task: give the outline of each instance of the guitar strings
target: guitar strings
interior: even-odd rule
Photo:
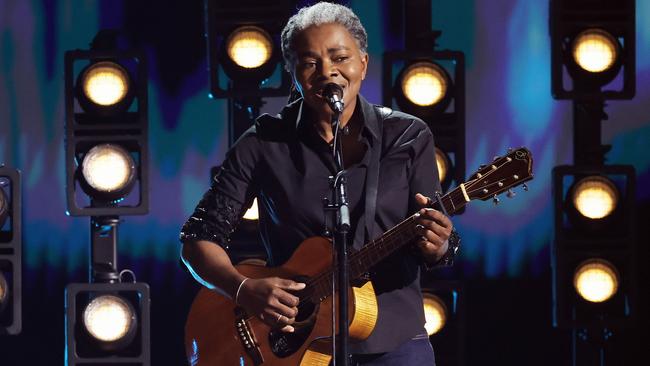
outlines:
[[[415,213],[389,230],[379,238],[371,241],[363,246],[364,249],[352,254],[349,261],[352,262],[358,259],[362,252],[367,252],[376,249],[382,248],[385,242],[393,245],[396,234],[400,234],[412,228],[406,224],[415,219]],[[318,291],[318,286],[328,285],[333,271],[333,267],[320,273],[306,281],[306,285],[315,291],[303,297],[298,301],[300,305],[312,300],[312,296]],[[474,186],[479,183],[478,178],[466,182],[466,191],[468,194],[477,192],[482,189],[498,185],[500,181],[494,182],[474,190]],[[481,177],[481,179],[488,178],[495,172],[509,162],[507,161],[496,168],[491,170]],[[453,204],[453,199],[451,194],[446,198]],[[253,317],[250,316],[246,318],[248,320]],[[323,283],[324,278],[327,282]],[[441,201],[445,198],[444,196]]]
[[[405,225],[414,219],[415,215],[412,215],[386,232],[385,234],[381,236],[382,240],[373,240],[365,245],[362,250],[353,254],[348,262],[354,262],[364,252],[383,247],[385,242],[393,245],[396,234],[401,234],[412,227]],[[334,267],[318,274],[307,281],[307,285],[315,289],[316,291],[319,286],[329,287],[329,280],[332,274]],[[312,300],[312,294],[309,294],[300,299],[299,305]],[[321,282],[325,279],[325,283]]]

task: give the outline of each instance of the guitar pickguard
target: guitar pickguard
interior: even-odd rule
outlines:
[[[291,356],[302,347],[310,335],[314,327],[318,310],[318,306],[310,302],[306,302],[298,306],[298,314],[296,321],[293,325],[294,329],[294,333],[283,332],[278,329],[271,330],[268,335],[269,343],[272,353],[280,358],[285,358]]]

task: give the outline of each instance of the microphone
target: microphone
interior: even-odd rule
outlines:
[[[336,113],[342,113],[344,107],[344,103],[342,99],[343,97],[343,91],[341,87],[337,84],[333,83],[329,83],[324,86],[322,94],[326,99],[331,109]]]

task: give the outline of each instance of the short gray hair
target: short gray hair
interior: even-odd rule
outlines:
[[[367,33],[356,14],[349,8],[345,6],[337,4],[325,2],[320,2],[311,6],[302,8],[294,15],[289,19],[281,34],[281,46],[286,70],[292,73],[297,57],[293,48],[294,39],[302,31],[310,27],[330,23],[336,23],[344,26],[356,41],[362,54],[367,54]]]

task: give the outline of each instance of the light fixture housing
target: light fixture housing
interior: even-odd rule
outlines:
[[[0,302],[0,334],[17,335],[22,331],[22,210],[21,173],[15,169],[0,165],[0,199],[4,207],[2,215],[4,216],[0,221],[0,274],[2,291]]]
[[[125,364],[141,366],[151,365],[150,340],[150,290],[147,284],[137,282],[133,283],[117,282],[115,283],[71,283],[66,288],[66,357],[69,366],[93,364]],[[87,309],[92,304],[100,299],[119,302],[123,308],[132,313],[127,319],[119,317],[115,318],[124,325],[128,325],[121,337],[117,338],[115,329],[103,330],[97,328],[92,332],[88,330]],[[100,304],[94,303],[98,305],[93,309],[110,317],[116,315],[110,311],[103,312]]]
[[[226,2],[214,0],[206,0],[206,31],[210,85],[210,97],[215,98],[230,98],[277,97],[289,95],[291,80],[290,75],[283,70],[280,46],[280,33],[291,15],[296,8],[296,0],[283,0],[271,2],[262,2],[251,0],[241,0],[234,2]],[[255,62],[250,65],[255,67],[246,67],[238,64],[231,56],[233,52],[229,46],[230,42],[237,39],[241,31],[259,35],[260,44],[266,44],[270,51],[266,62]],[[227,80],[223,79],[222,73],[226,74]]]
[[[66,121],[65,129],[67,213],[72,216],[106,216],[139,215],[149,213],[148,125],[147,62],[144,53],[136,50],[100,49],[66,51],[64,64]],[[84,178],[82,162],[100,146],[107,145],[118,147],[122,153],[126,151],[126,160],[134,160],[121,165],[131,170],[122,188],[105,190],[94,188],[90,181]],[[118,91],[112,94],[116,103],[110,106],[103,106],[99,103],[94,103],[83,91],[83,76],[91,72],[94,68],[105,69],[109,67],[128,76],[130,87],[121,98]],[[95,39],[100,37],[101,31]]]
[[[4,227],[5,222],[9,216],[10,210],[9,203],[9,199],[7,195],[3,189],[0,189],[0,228]]]
[[[465,296],[463,281],[443,279],[431,273],[423,273],[420,280],[422,292],[425,320],[424,326],[428,333],[430,342],[436,351],[436,363],[448,365],[464,365],[466,352]]]
[[[396,79],[393,88],[396,101],[401,110],[419,116],[429,116],[438,114],[444,112],[448,107],[453,98],[452,96],[454,88],[452,79],[444,68],[438,64],[427,59],[412,61],[405,67],[401,70]]]
[[[383,105],[400,110],[413,115],[423,120],[431,130],[435,138],[436,147],[446,156],[450,168],[441,183],[443,193],[452,185],[464,182],[465,174],[465,62],[464,53],[457,51],[395,51],[385,52],[383,56],[383,94],[382,101]],[[438,99],[435,103],[428,105],[431,101],[419,104],[411,103],[402,91],[402,82],[409,73],[418,73],[420,69],[429,70],[420,74],[436,75],[446,81],[446,91],[441,98],[431,98],[430,100]],[[464,207],[455,214],[462,214]],[[425,80],[431,80],[432,76],[426,76]]]
[[[585,101],[597,101],[617,99],[632,99],[635,94],[636,55],[635,0],[624,0],[613,2],[606,0],[577,1],[573,0],[551,0],[549,13],[551,46],[551,87],[553,97],[557,99],[569,99]],[[584,51],[592,56],[602,55],[609,59],[592,59],[589,67],[583,61],[583,66],[576,60],[575,55]],[[582,39],[590,39],[590,45],[580,46]],[[616,55],[610,59],[607,55],[611,53]]]
[[[638,276],[636,258],[638,244],[636,232],[636,175],[633,167],[624,165],[588,166],[566,166],[554,167],[553,175],[554,222],[555,226],[551,257],[553,309],[552,320],[555,327],[569,329],[596,327],[619,328],[633,326],[639,310],[638,289]],[[601,218],[590,218],[583,215],[576,209],[574,197],[580,197],[577,193],[580,186],[589,188],[595,186],[605,187],[610,192],[616,192],[618,203],[611,213]],[[591,288],[592,292],[588,294],[585,279],[600,278],[600,285]],[[601,216],[611,208],[599,209],[596,216]],[[577,270],[585,265],[592,270],[582,273]],[[607,289],[614,292],[610,295],[604,295]],[[592,301],[585,299],[578,289],[585,291],[583,295]]]

